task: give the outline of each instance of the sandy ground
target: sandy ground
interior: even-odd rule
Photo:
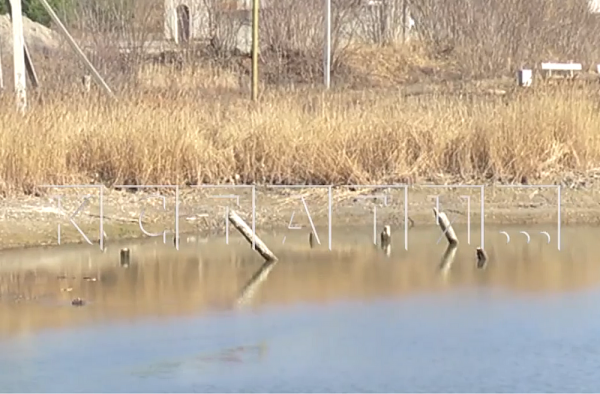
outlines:
[[[69,216],[92,243],[99,244],[101,223],[105,242],[149,236],[143,232],[159,234],[166,230],[168,242],[173,242],[177,224],[179,229],[180,238],[193,234],[204,237],[225,232],[227,209],[235,210],[252,226],[252,186],[235,186],[226,185],[219,187],[166,189],[111,190],[104,188],[100,205],[100,189],[52,188],[42,196],[25,196],[0,199],[0,249],[59,244],[59,224],[60,228],[60,245],[87,242],[69,220]],[[378,225],[388,225],[397,228],[405,225],[405,208],[409,227],[436,225],[433,210],[438,195],[441,210],[447,214],[454,223],[481,223],[481,187],[474,185],[459,187],[428,187],[418,186],[389,188],[381,187],[358,188],[352,187],[313,188],[267,187],[258,186],[254,188],[256,234],[298,226],[310,229],[311,225],[322,226],[343,227],[373,225],[375,215]],[[486,224],[529,224],[558,223],[558,187],[540,187],[528,185],[515,187],[491,186],[484,187],[484,216]],[[584,181],[570,182],[566,179],[560,189],[560,219],[563,225],[600,223],[600,200],[596,198],[600,185],[591,178]],[[175,211],[177,194],[179,199],[178,216]]]

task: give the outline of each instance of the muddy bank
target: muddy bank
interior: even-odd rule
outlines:
[[[253,200],[255,209],[255,223],[258,234],[298,225],[310,230],[311,222],[315,226],[343,227],[372,225],[376,215],[378,225],[404,226],[406,209],[409,228],[434,225],[433,209],[438,194],[441,211],[445,211],[455,223],[481,223],[481,188],[474,185],[467,187],[427,187],[369,188],[331,187],[331,193],[328,188],[255,187],[254,192],[250,186],[232,186],[151,190],[111,190],[104,188],[100,197],[100,189],[53,189],[43,196],[27,196],[6,198],[0,201],[0,249],[87,242],[68,217],[70,217],[92,243],[99,243],[101,225],[105,242],[142,237],[167,231],[166,240],[172,243],[177,225],[181,235],[192,234],[203,237],[225,233],[227,209],[236,209],[251,225]],[[558,223],[558,187],[516,187],[486,186],[483,193],[483,211],[486,224],[531,224]],[[562,187],[560,194],[560,218],[562,224],[600,224],[600,200],[595,197],[600,188],[593,184],[585,187]],[[176,215],[177,198],[179,203]]]

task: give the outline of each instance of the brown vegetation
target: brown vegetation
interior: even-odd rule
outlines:
[[[247,98],[230,95],[226,98],[188,93],[168,94],[147,93],[123,98],[117,103],[93,102],[91,98],[45,98],[43,104],[32,104],[30,112],[23,117],[12,111],[5,111],[0,117],[0,175],[3,191],[31,191],[35,184],[81,182],[120,182],[142,184],[179,184],[220,183],[236,177],[245,183],[336,184],[416,181],[442,174],[464,181],[479,179],[502,181],[536,180],[558,174],[562,171],[583,171],[600,166],[600,114],[598,110],[598,96],[575,88],[562,88],[557,91],[540,90],[526,94],[514,93],[511,97],[477,96],[470,101],[453,95],[433,94],[414,98],[395,93],[343,92],[327,94],[304,91],[265,94],[257,105],[248,102]]]

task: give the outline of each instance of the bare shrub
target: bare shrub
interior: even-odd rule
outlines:
[[[517,68],[524,65],[532,66],[538,62],[551,60],[562,61],[597,62],[600,58],[600,23],[589,11],[587,0],[449,0],[442,1],[431,0],[413,0],[410,6],[422,38],[437,49],[452,52],[454,57],[460,60],[464,73],[477,76],[493,73],[512,72]]]
[[[147,57],[146,53],[154,38],[162,33],[161,26],[155,22],[160,21],[163,16],[162,12],[157,16],[157,8],[161,3],[154,1],[124,0],[111,0],[99,2],[92,0],[83,0],[76,3],[72,13],[70,27],[77,37],[80,45],[84,47],[90,60],[103,76],[113,85],[129,84],[135,82],[139,66]]]
[[[356,29],[354,37],[366,43],[387,44],[394,44],[403,41],[408,37],[408,21],[410,16],[408,12],[408,0],[370,0],[368,1],[363,1],[359,10],[355,14],[355,18],[354,25]]]

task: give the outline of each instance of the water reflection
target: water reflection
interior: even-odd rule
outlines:
[[[105,253],[86,245],[56,249],[13,251],[0,254],[0,334],[8,335],[52,327],[62,327],[108,320],[133,319],[144,316],[194,315],[213,310],[229,310],[236,307],[299,303],[323,303],[336,300],[404,297],[414,293],[438,293],[461,287],[486,286],[512,291],[531,291],[554,292],[583,289],[600,284],[600,273],[592,257],[599,231],[591,228],[563,230],[564,250],[560,252],[543,240],[517,241],[507,244],[505,238],[491,231],[485,242],[491,260],[486,270],[477,269],[475,243],[448,249],[444,242],[436,244],[440,232],[434,228],[411,230],[410,251],[403,250],[403,233],[394,234],[392,251],[388,255],[369,241],[369,231],[358,233],[354,231],[337,232],[333,250],[329,251],[325,245],[309,245],[306,233],[288,234],[285,245],[281,245],[277,234],[263,237],[280,259],[279,263],[263,263],[242,239],[231,236],[229,245],[218,238],[207,243],[185,242],[177,253],[172,245],[151,241],[128,245],[130,256],[127,266],[120,264],[120,245],[111,245]],[[73,308],[70,301],[78,296],[87,301],[84,308]]]

